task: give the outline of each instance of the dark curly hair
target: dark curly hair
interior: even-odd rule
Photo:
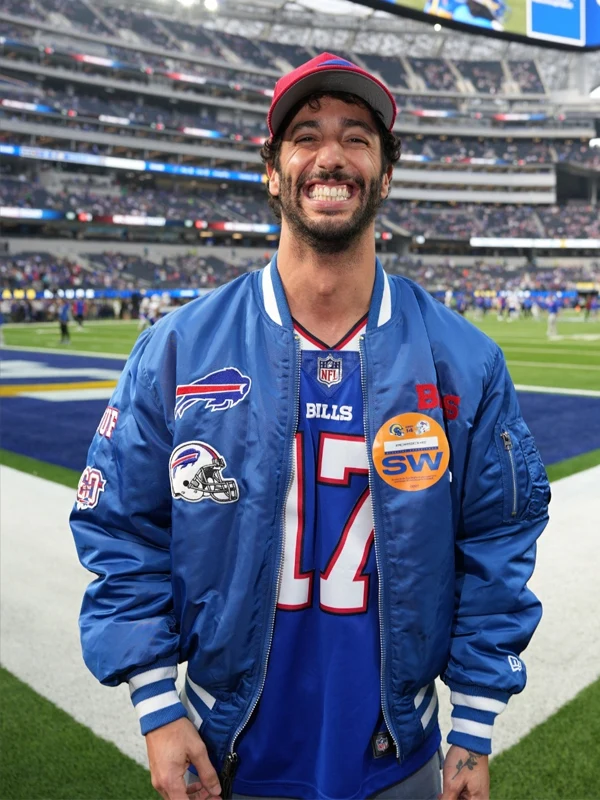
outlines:
[[[400,158],[401,150],[401,139],[387,129],[380,114],[377,112],[360,97],[351,93],[340,91],[321,91],[314,92],[303,98],[292,107],[282,122],[276,134],[264,142],[260,152],[263,163],[272,167],[278,172],[280,168],[280,153],[283,135],[289,124],[300,109],[307,105],[314,111],[320,110],[320,102],[323,97],[338,99],[350,105],[356,105],[371,111],[380,137],[382,159],[381,172],[382,176],[389,167],[395,165]],[[281,222],[281,206],[279,197],[271,195],[267,182],[266,187],[268,203],[277,219]]]

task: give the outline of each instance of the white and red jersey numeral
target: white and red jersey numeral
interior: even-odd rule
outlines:
[[[369,588],[369,576],[362,576],[373,541],[373,522],[370,492],[367,486],[357,501],[340,534],[338,542],[326,568],[320,575],[320,605],[323,610],[339,614],[352,614],[364,612],[367,607]],[[299,610],[312,605],[313,571],[301,573],[304,532],[304,483],[302,445],[302,435],[297,433],[294,451],[294,473],[286,508],[286,519],[284,549],[284,562],[278,607],[287,610]],[[317,474],[317,482],[348,488],[353,474],[368,474],[367,453],[363,437],[322,433],[320,438]]]
[[[299,610],[310,606],[312,602],[312,589],[314,569],[302,574],[301,568],[304,534],[304,482],[303,433],[297,433],[294,440],[292,481],[288,495],[285,511],[283,568],[278,599],[278,608],[289,610]]]

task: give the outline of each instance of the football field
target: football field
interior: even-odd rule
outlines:
[[[144,746],[125,688],[107,689],[96,683],[81,662],[76,622],[82,591],[89,577],[77,562],[66,520],[88,445],[138,333],[137,322],[88,322],[82,331],[71,325],[71,345],[60,346],[58,324],[4,325],[5,348],[0,350],[0,450],[2,506],[1,614],[2,632],[0,687],[4,699],[0,725],[0,799],[23,800],[40,796],[51,800],[155,798],[145,766]],[[585,321],[578,314],[562,314],[556,339],[547,339],[545,319],[501,322],[491,315],[476,324],[502,346],[524,414],[535,436],[553,483],[551,522],[540,543],[538,566],[531,585],[544,602],[545,617],[525,657],[529,672],[528,688],[498,720],[492,764],[492,800],[599,800],[600,794],[600,631],[595,613],[600,601],[598,574],[598,542],[600,538],[600,320]],[[448,702],[440,697],[442,733],[447,734]]]

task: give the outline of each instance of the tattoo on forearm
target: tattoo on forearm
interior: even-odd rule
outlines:
[[[460,759],[456,765],[457,771],[454,777],[455,779],[461,771],[465,768],[471,771],[477,766],[480,755],[471,751],[468,751],[468,757],[466,760]]]

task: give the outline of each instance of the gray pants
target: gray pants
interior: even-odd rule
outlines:
[[[422,768],[403,781],[372,796],[372,800],[436,800],[441,791],[441,775],[440,771],[443,764],[441,749]],[[244,795],[234,794],[232,796],[233,800],[260,800]],[[271,798],[268,800],[282,800]]]

